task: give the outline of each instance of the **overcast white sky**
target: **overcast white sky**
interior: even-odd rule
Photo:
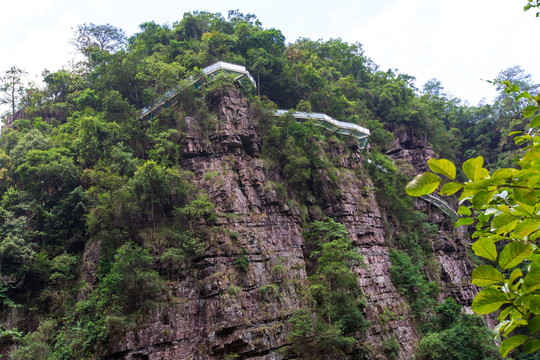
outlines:
[[[225,17],[228,10],[233,9],[257,15],[265,28],[277,28],[283,32],[288,43],[300,37],[315,39],[343,38],[346,42],[362,42],[366,54],[383,70],[396,69],[417,78],[416,86],[420,89],[427,80],[435,77],[441,81],[446,91],[475,105],[484,97],[489,103],[495,94],[493,86],[480,79],[494,79],[499,71],[520,64],[527,72],[532,73],[535,81],[540,82],[538,35],[540,23],[532,11],[524,13],[522,9],[527,0],[356,0],[307,1],[207,0],[192,1],[177,0],[5,0],[1,6],[2,18],[0,25],[0,72],[4,71],[15,65],[28,71],[31,79],[41,79],[40,73],[45,69],[55,71],[68,64],[74,53],[69,44],[73,28],[82,23],[111,24],[122,29],[129,35],[138,31],[138,25],[147,21],[154,21],[159,24],[172,23],[182,18],[184,11],[203,10],[222,13]]]

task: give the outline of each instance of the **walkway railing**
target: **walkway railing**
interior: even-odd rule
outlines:
[[[444,214],[450,217],[453,221],[457,221],[460,216],[459,215],[452,206],[448,204],[448,202],[438,195],[434,194],[429,194],[420,196],[422,199],[434,205],[440,209]],[[375,163],[369,159],[367,159],[368,164],[373,164],[380,170],[388,174],[388,170],[384,167],[380,165]]]
[[[453,207],[448,204],[444,199],[437,195],[433,194],[427,194],[429,195],[425,195],[421,196],[421,198],[430,203],[436,206],[444,213],[455,221],[459,218],[459,214],[455,211]]]
[[[157,102],[150,106],[142,109],[140,119],[151,118],[158,114],[163,107],[170,107],[178,102],[177,96],[181,91],[190,86],[195,84],[200,80],[189,77],[190,82],[186,85],[176,87],[170,90],[159,98]],[[248,79],[251,84],[256,88],[256,82],[244,66],[224,62],[220,61],[202,69],[202,72],[207,76],[211,78],[219,72],[222,72],[239,75],[234,79],[240,82],[244,77]]]
[[[302,122],[310,120],[316,125],[323,127],[333,133],[352,136],[360,140],[360,147],[365,148],[370,133],[368,129],[358,125],[346,122],[339,121],[323,113],[294,112],[293,115],[297,121]],[[142,109],[140,119],[152,118],[160,112],[163,107],[170,107],[179,101],[178,96],[180,92],[189,86],[196,84],[199,79],[195,79],[191,76],[190,81],[187,85],[181,85],[170,90],[159,98],[157,102],[150,106]],[[245,78],[256,88],[256,82],[244,66],[224,62],[220,61],[202,69],[205,75],[210,78],[219,72],[224,72],[237,75],[235,79],[239,81]],[[286,110],[277,110],[274,116],[281,116],[289,112]]]
[[[367,145],[367,141],[370,134],[370,130],[358,125],[337,120],[323,113],[292,112],[292,115],[296,120],[302,123],[309,120],[315,125],[323,127],[333,133],[352,136],[360,140],[360,147],[363,148]],[[282,116],[288,113],[288,110],[279,110],[275,111],[274,116]]]

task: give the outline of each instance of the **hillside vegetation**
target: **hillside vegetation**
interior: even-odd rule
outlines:
[[[436,279],[426,275],[428,269],[436,267],[429,241],[438,230],[404,192],[411,166],[390,160],[386,155],[397,133],[404,131],[427,138],[437,155],[458,163],[482,155],[487,169],[514,166],[513,159],[523,150],[506,135],[527,129],[521,113],[525,103],[517,102],[501,88],[495,103],[473,106],[444,92],[442,84],[434,78],[419,89],[414,86],[414,77],[391,70],[382,70],[365,55],[360,44],[349,44],[339,39],[321,40],[300,39],[289,44],[279,29],[265,29],[254,15],[230,11],[226,20],[222,15],[205,12],[188,13],[174,25],[140,24],[140,31],[128,38],[112,25],[81,24],[73,42],[86,59],[70,68],[44,73],[43,88],[21,82],[15,67],[6,73],[7,95],[11,94],[12,112],[6,117],[0,140],[0,352],[14,359],[92,359],[107,355],[111,341],[138,327],[151,312],[164,307],[170,297],[171,283],[189,271],[197,272],[197,262],[207,254],[218,215],[207,193],[192,182],[194,175],[183,166],[182,140],[186,138],[186,116],[199,119],[198,129],[205,136],[216,128],[215,100],[228,91],[238,91],[232,77],[222,76],[184,90],[181,102],[150,121],[139,120],[141,109],[154,103],[164,93],[192,76],[200,76],[200,69],[220,60],[246,66],[258,84],[256,92],[243,92],[258,123],[257,133],[262,137],[261,157],[285,182],[275,185],[275,192],[296,209],[304,228],[306,267],[310,282],[304,289],[306,306],[289,317],[289,347],[282,352],[289,358],[317,353],[327,359],[353,353],[373,356],[367,346],[360,351],[370,324],[365,315],[365,298],[349,265],[363,263],[343,226],[322,215],[320,199],[321,183],[341,184],[339,159],[332,156],[332,145],[346,152],[355,147],[352,139],[337,138],[316,127],[297,124],[289,115],[278,120],[270,113],[275,107],[325,113],[339,120],[359,124],[370,129],[369,149],[363,155],[373,161],[355,174],[372,180],[366,194],[375,194],[388,219],[387,237],[392,247],[390,276],[407,303],[422,335],[417,359],[472,359],[497,358],[487,330],[479,318],[461,313],[461,306],[449,298],[441,303]],[[518,65],[500,72],[499,76],[534,94],[540,89]],[[383,346],[388,359],[397,358],[400,350],[395,335],[389,334]],[[250,267],[247,252],[234,257],[235,270],[241,273]],[[87,268],[89,244],[94,244],[99,259],[95,272]],[[204,179],[210,181],[218,174],[208,172]],[[278,291],[270,286],[262,295]]]

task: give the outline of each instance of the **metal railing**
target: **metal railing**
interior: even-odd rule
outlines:
[[[436,206],[444,213],[450,217],[454,220],[456,220],[459,218],[459,214],[455,211],[453,207],[448,204],[444,199],[439,196],[435,194],[429,194],[427,195],[422,195],[421,198],[430,203]]]
[[[146,118],[155,116],[157,112],[159,112],[163,106],[170,106],[179,101],[175,97],[183,90],[200,80],[189,77],[190,82],[186,85],[180,86],[171,89],[161,96],[159,98],[155,103],[142,109],[140,117],[141,120]],[[223,71],[227,73],[238,74],[235,80],[240,80],[243,76],[247,77],[253,86],[256,87],[256,82],[244,66],[220,61],[202,69],[202,71],[206,76],[210,77],[214,76],[217,72]]]
[[[221,61],[207,67],[202,70],[207,76],[209,76],[219,71],[224,71],[241,74],[240,77],[245,76],[249,79],[252,84],[256,87],[256,83],[254,79],[247,70],[244,66],[238,65]]]
[[[310,120],[315,125],[320,126],[325,128],[333,133],[352,136],[360,140],[360,145],[363,149],[367,144],[367,140],[370,134],[370,130],[358,125],[337,120],[323,113],[293,112],[291,114],[298,122],[304,122]],[[280,117],[290,112],[286,110],[279,109],[275,111],[274,116]]]
[[[420,196],[420,198],[434,205],[440,209],[444,214],[450,217],[453,221],[457,221],[460,216],[452,206],[440,196],[435,194],[429,194]],[[388,170],[384,167],[380,165],[375,163],[369,159],[367,159],[368,164],[372,164],[380,170],[388,174]]]

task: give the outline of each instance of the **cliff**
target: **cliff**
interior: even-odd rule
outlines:
[[[203,136],[196,117],[184,117],[185,133],[182,142],[182,166],[194,173],[193,182],[207,193],[215,206],[217,219],[209,236],[207,252],[193,264],[194,270],[173,282],[168,291],[168,305],[152,312],[140,327],[119,337],[108,351],[107,359],[220,359],[233,354],[242,359],[281,359],[285,355],[279,350],[288,345],[288,320],[293,312],[304,305],[302,293],[308,283],[302,231],[303,221],[290,189],[285,196],[276,184],[286,184],[260,155],[262,140],[257,130],[257,121],[247,101],[236,90],[222,93],[214,103],[219,122],[215,129]],[[339,192],[332,191],[336,184],[329,180],[319,185],[321,212],[346,226],[355,245],[364,258],[365,265],[353,268],[366,299],[365,317],[372,323],[365,338],[377,359],[386,359],[382,346],[383,341],[394,338],[398,341],[400,359],[411,359],[419,340],[418,325],[411,316],[409,304],[392,283],[389,272],[391,243],[386,236],[386,215],[373,192],[366,191],[374,186],[363,167],[365,155],[353,143],[346,146],[334,146],[329,142],[327,150],[339,165]],[[432,222],[438,224],[440,230],[431,244],[438,271],[428,272],[429,279],[438,281],[441,287],[440,297],[451,296],[464,306],[469,306],[476,292],[470,283],[471,268],[462,239],[429,204],[419,201],[417,206],[429,213]],[[411,133],[398,134],[390,152],[395,159],[402,159],[418,172],[433,152],[425,139],[415,140]],[[99,260],[96,249],[89,245],[85,255],[86,278],[91,279],[92,268]],[[250,263],[248,269],[239,269],[234,262],[245,253]],[[314,210],[307,204],[311,214]]]

